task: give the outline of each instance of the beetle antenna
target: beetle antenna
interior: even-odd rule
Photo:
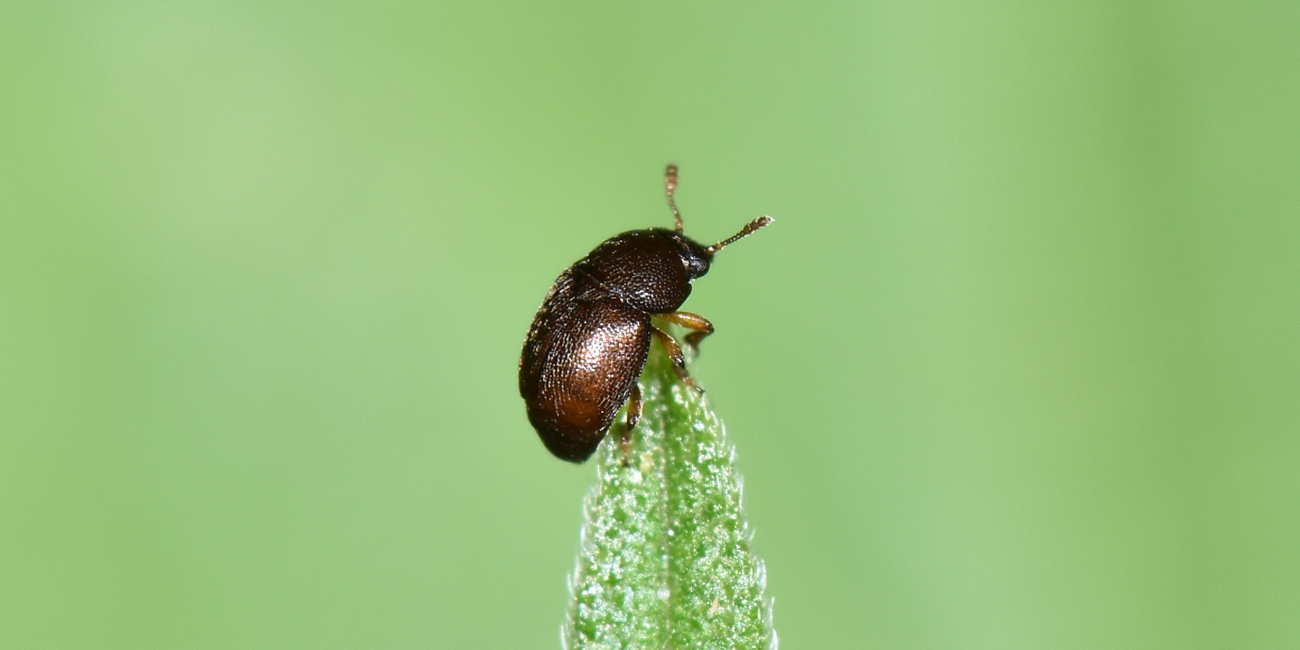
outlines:
[[[674,193],[677,185],[678,175],[678,170],[675,164],[668,164],[665,173],[665,181],[667,201],[675,217],[675,231],[680,234],[684,229],[683,220],[674,200]]]
[[[772,217],[764,215],[755,219],[742,228],[739,232],[731,237],[710,246],[706,249],[709,254],[713,254],[730,244],[768,225],[774,220]]]

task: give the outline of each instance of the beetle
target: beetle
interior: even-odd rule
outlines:
[[[668,165],[665,174],[666,198],[675,218],[675,229],[655,228],[623,232],[603,242],[558,277],[536,314],[524,342],[519,365],[519,387],[529,419],[547,449],[560,459],[580,464],[592,455],[611,427],[622,404],[629,404],[623,443],[625,447],[641,413],[641,397],[637,384],[654,338],[666,349],[676,374],[685,384],[699,390],[687,371],[681,346],[667,333],[652,323],[652,316],[691,330],[684,340],[692,352],[715,327],[700,315],[677,310],[691,293],[691,282],[707,273],[715,252],[773,222],[770,216],[756,218],[731,237],[706,247],[683,234],[683,220],[673,198],[678,178],[676,165]]]

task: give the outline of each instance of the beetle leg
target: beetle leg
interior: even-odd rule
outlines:
[[[626,429],[629,433],[635,427],[641,417],[642,407],[642,398],[641,393],[637,384],[633,383],[630,397],[628,403],[628,410],[626,424]]]
[[[638,384],[634,383],[628,402],[628,408],[625,426],[621,434],[620,444],[623,457],[623,466],[629,466],[630,447],[632,439],[632,432],[640,418],[642,410],[642,399]]]
[[[692,331],[685,338],[685,342],[695,357],[699,352],[699,343],[706,337],[714,332],[714,327],[710,321],[700,315],[689,312],[680,311],[663,314],[657,314],[658,317]]]
[[[681,349],[673,338],[661,329],[652,326],[652,332],[662,345],[669,356],[674,371],[685,384],[702,394],[703,391],[690,376],[686,368],[684,356]]]

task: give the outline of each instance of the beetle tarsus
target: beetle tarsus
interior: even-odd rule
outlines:
[[[642,397],[638,385],[634,383],[631,388],[631,392],[628,403],[628,410],[626,422],[626,428],[629,432],[634,429],[641,416],[642,410]]]
[[[638,383],[633,383],[628,403],[627,415],[621,435],[620,445],[622,453],[622,463],[624,467],[630,466],[630,449],[633,431],[641,416],[642,410],[642,398]]]
[[[691,353],[692,357],[698,356],[700,342],[715,331],[714,327],[710,321],[700,315],[690,312],[679,311],[657,315],[662,319],[692,331],[685,336],[685,342]]]

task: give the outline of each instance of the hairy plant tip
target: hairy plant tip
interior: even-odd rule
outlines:
[[[588,494],[576,570],[569,582],[571,601],[561,636],[565,650],[696,650],[776,650],[777,637],[772,625],[772,599],[766,596],[764,562],[751,550],[752,531],[743,517],[742,482],[724,426],[703,397],[679,381],[663,353],[653,350],[640,380],[644,411],[625,454],[620,442],[620,418],[597,452],[597,481]]]

